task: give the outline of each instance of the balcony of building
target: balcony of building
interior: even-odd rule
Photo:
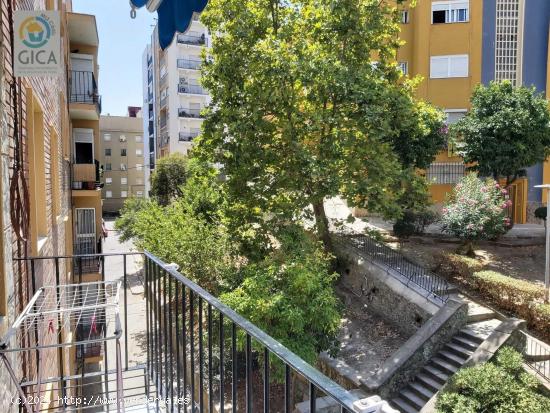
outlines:
[[[203,95],[204,96],[208,95],[208,93],[202,86],[198,85],[197,85],[181,83],[178,86],[178,94],[182,94]]]
[[[178,137],[178,141],[181,142],[192,142],[200,133],[200,129],[193,129],[195,130],[187,131],[183,131],[179,132]]]
[[[202,118],[201,113],[201,109],[200,107],[198,108],[179,108],[178,111],[178,116],[181,118],[187,118],[200,119]]]
[[[201,66],[202,62],[200,58],[182,58],[177,60],[177,65],[178,69],[199,70]]]
[[[177,40],[178,44],[182,44],[194,46],[204,46],[206,43],[206,37],[204,33],[190,33],[188,34],[178,34],[177,36]]]
[[[98,88],[94,73],[91,71],[70,70],[68,90],[69,90],[69,110],[72,119],[98,120],[101,113],[101,97],[98,93]]]
[[[158,140],[159,146],[160,148],[164,148],[168,146],[170,142],[170,136],[167,134],[161,134]]]
[[[76,372],[63,368],[57,377],[41,377],[37,364],[31,364],[27,375],[12,368],[8,357],[2,358],[13,384],[24,400],[34,399],[46,384],[61,396],[47,406],[47,412],[99,410],[103,411],[170,412],[182,411],[219,412],[357,412],[368,413],[395,412],[378,397],[359,400],[357,393],[343,388],[195,283],[150,253],[98,254],[95,258],[106,263],[103,281],[85,284],[60,284],[39,288],[6,336],[0,340],[0,353],[27,352],[32,357],[47,348],[64,350],[75,346]],[[20,259],[33,269],[42,264],[58,266],[75,262],[76,257],[39,257]],[[51,351],[52,360],[62,367],[69,351]],[[35,413],[35,406],[23,401],[21,411]],[[93,402],[86,404],[86,400],[109,400],[97,407]],[[139,287],[141,294],[132,294],[130,289]],[[54,342],[46,331],[54,331]],[[78,394],[79,399],[63,398]],[[32,277],[39,279],[40,275],[33,271]],[[18,342],[11,337],[24,337]]]

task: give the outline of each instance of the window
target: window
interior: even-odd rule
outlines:
[[[122,163],[120,165],[120,170],[122,171],[126,171],[127,167],[126,168],[126,164]]]
[[[143,191],[136,191],[136,196],[139,197],[143,197]]]
[[[105,196],[106,194],[106,198],[112,198],[112,191],[108,190],[107,192],[106,190]]]
[[[432,184],[454,184],[458,182],[465,174],[465,165],[462,163],[432,163],[428,169],[426,175],[428,182]]]
[[[105,166],[105,170],[107,171],[111,171],[112,169],[112,164],[110,163],[106,163]]]
[[[112,183],[112,177],[106,177],[105,180],[106,185],[111,185]]]
[[[111,141],[111,134],[106,134],[108,133],[104,134],[104,141],[107,142]]]
[[[398,65],[399,69],[403,72],[404,75],[407,75],[408,73],[408,62],[399,62]]]
[[[136,149],[136,156],[143,156],[143,150],[141,149]]]
[[[143,168],[142,164],[136,164],[136,169],[137,171],[141,171]]]
[[[111,148],[105,148],[105,156],[111,156]]]
[[[432,56],[430,62],[430,78],[447,78],[468,77],[468,69],[469,59],[468,55],[454,55],[450,56]]]
[[[127,140],[125,135],[120,135],[119,140],[119,142],[123,143],[127,141]]]
[[[121,185],[127,185],[127,178],[125,177],[121,177]]]
[[[135,136],[135,141],[136,143],[140,143],[143,142],[142,136]]]
[[[469,1],[461,0],[451,0],[449,1],[441,1],[432,3],[432,24],[467,22],[469,18]]]
[[[521,83],[520,74],[518,70],[521,66],[521,53],[518,53],[518,33],[521,31],[520,26],[520,0],[497,0],[496,5],[496,31],[495,54],[495,81],[510,80],[514,87],[518,82]]]
[[[444,111],[446,115],[446,123],[449,125],[453,124],[457,122],[466,115],[467,111],[466,109],[449,109]]]
[[[405,24],[409,23],[409,12],[408,10],[404,10],[400,13],[402,13],[401,19],[401,23]]]
[[[127,152],[126,148],[121,148],[120,153],[121,156],[127,156]]]
[[[121,191],[121,198],[127,198],[127,191]]]

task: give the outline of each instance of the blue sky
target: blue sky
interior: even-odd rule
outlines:
[[[96,18],[100,40],[98,61],[100,66],[99,82],[99,91],[102,96],[102,114],[121,115],[126,115],[127,106],[142,106],[142,54],[145,46],[150,40],[156,13],[150,13],[144,8],[138,10],[136,19],[130,19],[130,8],[128,0],[73,0],[73,12],[94,14]]]

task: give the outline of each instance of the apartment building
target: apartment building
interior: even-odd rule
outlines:
[[[130,107],[127,116],[102,116],[100,120],[100,129],[102,144],[101,163],[104,169],[103,176],[104,186],[102,190],[103,208],[103,213],[117,213],[122,207],[126,199],[130,197],[145,197],[145,171],[147,167],[148,158],[144,152],[143,126],[140,112]]]
[[[167,49],[161,50],[158,41],[158,26],[154,29],[151,42],[146,48],[143,55],[144,103],[144,135],[149,136],[148,147],[143,148],[151,155],[159,158],[175,152],[186,153],[191,148],[193,139],[199,135],[202,121],[201,110],[210,103],[208,92],[200,84],[201,52],[209,46],[210,39],[207,29],[199,20],[198,15],[194,15],[189,31],[184,34],[177,34],[172,43]]]
[[[98,159],[100,98],[97,92],[97,53],[99,44],[95,16],[72,13],[72,2],[68,0],[0,0],[0,138],[1,142],[0,221],[2,232],[0,239],[0,336],[3,335],[37,289],[44,285],[54,285],[73,281],[74,271],[70,260],[37,260],[31,265],[27,257],[71,256],[75,253],[97,252],[100,248],[101,206]],[[62,72],[56,76],[28,77],[15,77],[12,44],[14,13],[18,10],[40,10],[57,11],[60,16],[61,60]],[[44,377],[74,374],[79,363],[74,349],[51,349],[40,351],[40,360],[37,352],[7,353],[15,374],[28,380],[36,380],[39,374]],[[4,412],[19,411],[19,405],[9,402],[16,392],[7,370],[3,365],[0,369],[0,410]],[[14,346],[32,347],[39,341],[46,345],[57,336],[38,331],[35,336],[15,336],[12,340]],[[54,397],[62,395],[55,389],[55,383],[46,383],[41,390],[44,397]],[[99,267],[85,265],[84,270],[93,272],[99,277]]]
[[[476,85],[494,80],[509,80],[518,85],[535,86],[539,91],[547,93],[548,71],[548,38],[550,19],[550,3],[546,0],[448,0],[442,1],[418,0],[416,8],[405,8],[402,14],[402,39],[407,43],[398,51],[398,64],[407,75],[421,75],[424,79],[418,90],[418,95],[443,109],[447,114],[448,123],[453,123],[466,114],[470,107],[470,96]],[[547,163],[528,168],[527,178],[516,181],[511,191],[515,201],[514,221],[518,223],[526,222],[543,200],[541,191],[533,188],[537,184],[550,182],[550,169]],[[464,173],[463,161],[450,150],[440,153],[426,174],[432,182],[432,197],[435,202],[442,202],[454,184]]]

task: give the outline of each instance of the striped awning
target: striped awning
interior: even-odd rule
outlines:
[[[187,31],[192,20],[193,12],[201,13],[206,6],[209,0],[130,0],[131,4],[138,8],[145,6],[151,11],[156,11],[158,14],[158,22],[159,42],[162,49],[164,49],[170,45],[176,32],[183,33]]]

